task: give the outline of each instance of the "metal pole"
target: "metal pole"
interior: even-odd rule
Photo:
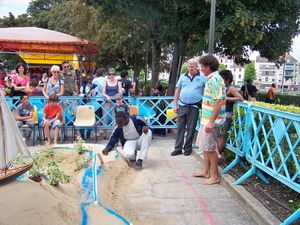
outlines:
[[[211,0],[211,5],[210,22],[209,39],[209,46],[208,51],[209,53],[213,53],[214,51],[214,42],[215,26],[215,14],[216,4],[216,0]]]
[[[282,77],[282,81],[281,94],[285,93],[284,92],[284,83],[285,69],[285,62],[283,62],[283,70]]]

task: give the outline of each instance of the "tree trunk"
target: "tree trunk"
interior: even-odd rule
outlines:
[[[154,88],[155,88],[157,82],[159,78],[160,61],[161,55],[161,45],[159,40],[152,40],[152,64],[151,68],[152,78],[151,87]]]
[[[135,91],[134,95],[137,96],[139,91],[139,74],[141,69],[139,65],[138,66],[137,57],[137,53],[135,53],[134,56],[133,70],[134,72],[134,81],[136,84]]]
[[[171,96],[174,95],[175,91],[176,82],[180,76],[180,73],[186,45],[186,39],[183,38],[181,34],[176,40],[176,41],[174,44],[174,51],[172,55],[173,57],[172,63],[170,76],[169,79],[169,84],[168,88],[167,95]]]

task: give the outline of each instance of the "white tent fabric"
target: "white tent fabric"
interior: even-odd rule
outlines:
[[[31,157],[30,153],[26,145],[23,140],[23,138],[17,125],[16,124],[14,116],[9,108],[5,98],[1,93],[0,96],[0,169],[4,169],[11,160],[15,157],[18,152],[21,154],[24,159]]]

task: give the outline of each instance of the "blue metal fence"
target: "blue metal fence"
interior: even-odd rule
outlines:
[[[226,145],[227,148],[236,154],[235,160],[226,168],[224,169],[223,173],[227,173],[231,169],[237,164],[242,162],[240,158],[245,158],[251,164],[251,168],[240,178],[234,184],[239,184],[254,174],[259,176],[265,183],[269,182],[261,172],[266,173],[297,192],[300,193],[300,167],[299,163],[300,159],[300,115],[279,111],[267,108],[244,103],[238,103],[233,120],[233,125],[230,131]],[[283,224],[288,224],[300,217],[300,211],[298,210],[288,218]]]
[[[166,96],[164,97],[146,97],[134,98],[132,97],[124,98],[124,102],[130,106],[133,105],[138,107],[139,111],[139,115],[143,117],[150,124],[152,128],[177,128],[176,119],[176,115],[173,111],[174,100],[172,96]],[[113,114],[116,105],[113,101],[111,104],[106,103],[105,98],[91,98],[88,100],[84,98],[80,97],[70,97],[64,96],[59,98],[58,104],[62,105],[63,111],[63,117],[66,128],[71,128],[75,120],[76,114],[76,110],[78,105],[93,105],[96,113],[97,128],[101,129],[113,129],[115,120]],[[38,115],[40,122],[42,119],[44,106],[48,103],[43,96],[32,96],[29,100],[31,104],[36,105],[38,109]],[[11,110],[15,109],[19,103],[19,97],[12,97],[14,98],[7,97],[6,99]]]

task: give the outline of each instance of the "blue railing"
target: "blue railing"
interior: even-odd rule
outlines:
[[[177,128],[176,119],[176,115],[173,111],[174,99],[172,96],[166,96],[164,97],[146,97],[134,98],[132,97],[124,98],[124,102],[130,106],[137,106],[139,111],[139,115],[143,117],[150,124],[152,128]],[[87,99],[80,97],[70,97],[64,96],[59,98],[59,103],[63,109],[63,117],[66,128],[71,128],[75,120],[77,105],[93,105],[96,113],[97,128],[102,129],[113,129],[115,120],[113,114],[115,106],[114,101],[110,104],[106,102],[104,98],[90,98],[88,102]],[[47,102],[44,97],[40,96],[31,96],[29,100],[31,104],[36,105],[38,109],[38,113],[39,121],[41,121],[43,114],[43,109]],[[8,104],[12,111],[16,108],[19,102],[19,97],[6,97]]]
[[[227,173],[231,169],[237,164],[242,162],[241,159],[244,158],[251,164],[251,168],[240,178],[234,184],[239,184],[254,174],[259,176],[265,183],[269,183],[268,179],[260,172],[262,171],[271,176],[300,194],[300,115],[289,113],[244,103],[238,103],[233,120],[233,125],[227,140],[226,147],[235,153],[235,159],[228,167],[224,169],[223,173]],[[289,224],[300,217],[300,209],[290,216],[283,224]]]

